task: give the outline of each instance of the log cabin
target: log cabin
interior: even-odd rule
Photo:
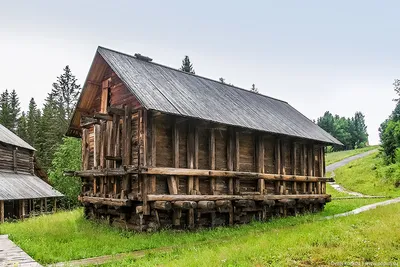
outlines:
[[[34,153],[35,149],[2,125],[0,123],[0,224],[7,220],[22,219],[34,213],[43,213],[48,212],[48,208],[52,205],[52,211],[56,210],[56,199],[63,196],[62,194],[46,183],[47,176],[43,170],[39,168],[38,164],[36,163]],[[48,203],[51,199],[53,201],[49,206]]]
[[[247,223],[253,220],[266,220],[272,217],[320,211],[330,199],[330,195],[326,194],[325,161],[325,146],[341,143],[291,106],[287,102],[155,63],[148,57],[137,54],[133,56],[104,48],[98,47],[66,135],[82,139],[82,169],[71,174],[81,177],[83,186],[79,199],[84,204],[86,218],[103,219],[115,226],[141,231],[151,231],[165,227],[188,228],[209,227]]]

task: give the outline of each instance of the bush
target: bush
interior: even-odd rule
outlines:
[[[70,209],[79,206],[79,203],[77,198],[80,193],[81,189],[81,181],[79,177],[74,177],[64,176],[63,173],[66,170],[79,170],[81,165],[81,143],[79,139],[73,138],[64,138],[62,143],[55,152],[51,167],[49,171],[49,179],[53,186],[59,191],[65,195],[65,197],[61,199],[61,208]]]

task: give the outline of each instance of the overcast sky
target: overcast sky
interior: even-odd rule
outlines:
[[[66,1],[22,1],[0,1],[0,90],[15,89],[20,96],[23,109],[27,109],[29,99],[33,96],[40,106],[57,77],[61,74],[63,67],[68,64],[82,85],[98,45],[131,54],[139,53],[152,57],[155,62],[178,68],[184,55],[189,55],[197,74],[215,79],[223,76],[227,82],[243,88],[250,88],[254,82],[261,93],[287,101],[310,119],[315,119],[328,110],[335,114],[348,117],[359,111],[365,114],[371,144],[379,143],[378,127],[394,108],[393,80],[400,77],[399,31],[400,23],[398,16],[400,2],[396,1],[195,1]]]

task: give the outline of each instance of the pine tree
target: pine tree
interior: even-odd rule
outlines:
[[[21,109],[20,108],[20,103],[19,98],[15,90],[12,90],[11,94],[10,95],[10,107],[11,125],[11,129],[14,133],[15,132],[17,131],[18,121]]]
[[[29,109],[27,115],[26,123],[27,125],[27,139],[26,141],[30,144],[35,147],[37,143],[36,140],[37,135],[39,131],[38,126],[40,119],[40,110],[38,110],[36,103],[33,97],[30,101],[29,104]]]
[[[11,112],[10,97],[10,95],[7,89],[0,95],[0,123],[5,127],[11,130],[12,130],[13,124]]]
[[[77,79],[72,73],[68,65],[63,69],[64,73],[57,78],[57,82],[53,83],[53,88],[51,93],[54,101],[58,104],[62,121],[62,123],[67,125],[72,115],[73,110],[76,104],[81,90],[81,86],[77,83]]]
[[[180,69],[181,70],[185,72],[191,73],[195,74],[195,71],[191,62],[190,61],[189,57],[187,56],[186,55],[182,61],[182,65]]]
[[[27,117],[25,113],[26,112],[22,112],[21,116],[18,118],[17,127],[16,133],[19,137],[28,142],[28,130],[27,121]]]
[[[250,90],[251,91],[257,93],[259,93],[258,88],[255,87],[255,84],[252,84],[252,86]]]

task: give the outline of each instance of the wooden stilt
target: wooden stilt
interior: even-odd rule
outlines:
[[[0,200],[0,223],[4,223],[5,219],[5,215],[4,204],[4,200]]]
[[[55,198],[53,198],[53,213],[56,213],[57,209],[57,199]]]

